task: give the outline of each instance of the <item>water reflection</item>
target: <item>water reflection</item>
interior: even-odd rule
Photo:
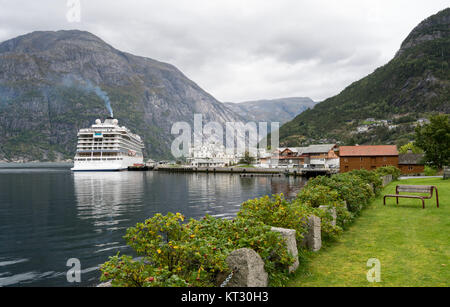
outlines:
[[[290,199],[295,198],[300,191],[307,183],[307,179],[303,177],[293,177],[281,178],[272,178],[271,183],[271,188],[272,194],[278,194],[283,193],[286,198]]]
[[[133,172],[71,173],[68,168],[52,169],[46,167],[39,169],[0,169],[0,286],[21,285],[52,286],[75,286],[67,283],[65,276],[67,270],[66,263],[68,258],[79,258],[82,264],[82,285],[90,286],[98,282],[99,273],[95,268],[117,252],[130,253],[123,238],[126,229],[158,213],[181,212],[189,218],[199,218],[207,214],[218,217],[229,218],[235,216],[242,202],[269,194],[283,193],[288,197],[293,197],[306,182],[301,178],[271,177],[242,178],[237,175],[223,174],[173,174],[161,172]]]
[[[143,172],[88,172],[84,173],[74,173],[74,185],[75,195],[77,202],[77,217],[83,220],[92,220],[97,232],[103,229],[112,230],[111,226],[118,225],[120,221],[124,221],[119,218],[124,214],[139,210],[142,205],[145,178]]]

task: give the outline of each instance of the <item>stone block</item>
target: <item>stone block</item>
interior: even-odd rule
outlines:
[[[229,254],[226,260],[229,268],[235,272],[226,287],[267,287],[268,283],[268,274],[264,268],[264,262],[258,254],[254,250],[246,248],[243,248],[236,250]]]
[[[285,240],[287,250],[290,252],[293,257],[294,257],[295,261],[289,268],[289,273],[293,272],[297,269],[299,265],[298,256],[298,250],[296,240],[296,230],[292,229],[288,229],[275,227],[272,227],[272,231],[280,233],[281,235]]]
[[[313,215],[308,217],[307,224],[307,231],[304,235],[304,239],[303,240],[302,245],[307,247],[308,248],[313,251],[317,251],[320,250],[322,241],[321,240],[321,221],[319,217]]]
[[[331,224],[334,226],[336,226],[337,215],[336,208],[332,207],[331,209],[329,206],[322,205],[324,206],[320,206],[319,209],[330,212],[333,219]]]

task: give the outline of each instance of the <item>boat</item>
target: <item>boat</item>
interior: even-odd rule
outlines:
[[[126,170],[131,166],[144,164],[142,151],[144,144],[141,138],[137,134],[133,134],[128,128],[119,125],[118,119],[109,117],[103,122],[98,118],[90,128],[80,129],[78,133],[78,141],[76,154],[74,160],[74,166],[71,170],[75,172],[84,171],[117,171]]]

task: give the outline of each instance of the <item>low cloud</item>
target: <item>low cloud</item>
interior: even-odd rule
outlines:
[[[249,100],[296,96],[308,96],[316,100],[322,100],[338,93],[348,85],[371,72],[391,59],[408,33],[422,20],[447,6],[449,2],[438,0],[431,2],[400,0],[396,1],[318,0],[283,0],[271,1],[249,0],[186,0],[142,1],[135,0],[119,1],[81,1],[81,23],[69,23],[66,18],[67,6],[64,0],[18,1],[0,0],[0,41],[37,30],[79,29],[92,32],[116,48],[131,53],[171,63],[219,100],[235,102]]]

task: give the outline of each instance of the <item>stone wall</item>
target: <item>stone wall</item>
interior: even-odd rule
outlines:
[[[264,262],[257,252],[248,248],[241,248],[230,253],[226,260],[227,264],[231,271],[226,274],[220,274],[217,276],[216,283],[218,286],[229,287],[268,287],[268,274],[264,268]],[[304,236],[301,246],[316,251],[320,250],[322,242],[321,239],[321,219],[316,216],[309,216],[307,220],[307,231]],[[272,231],[280,233],[281,237],[285,240],[286,247],[289,252],[296,260],[289,268],[290,273],[294,272],[299,267],[298,254],[298,248],[296,238],[296,230],[272,227]],[[111,281],[99,284],[97,287],[111,287]],[[334,226],[336,221],[336,210],[332,207],[331,212],[334,218]],[[323,207],[324,210],[331,210],[327,207]]]

